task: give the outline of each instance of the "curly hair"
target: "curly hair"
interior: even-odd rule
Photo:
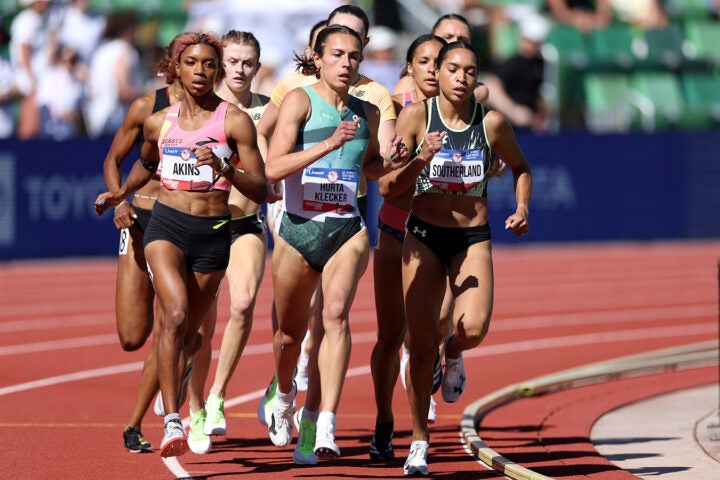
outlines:
[[[223,53],[223,44],[221,40],[217,35],[210,33],[185,32],[176,36],[168,47],[173,49],[170,58],[171,65],[168,68],[173,70],[173,74],[175,74],[175,70],[180,63],[181,56],[187,47],[194,45],[207,45],[213,48],[216,52],[219,63],[222,63]],[[224,77],[224,69],[219,68],[216,80],[219,81]]]

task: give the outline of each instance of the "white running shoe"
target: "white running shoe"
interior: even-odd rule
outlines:
[[[169,457],[180,456],[187,452],[189,447],[187,441],[185,431],[180,420],[178,419],[173,419],[164,424],[164,436],[161,445],[160,455],[163,457]]]
[[[268,420],[271,416],[277,399],[276,397],[277,383],[277,377],[274,375],[258,405],[257,412],[258,419],[260,423],[266,426],[269,426]]]
[[[302,418],[302,408],[294,415],[294,420],[297,419],[298,439],[296,448],[293,454],[293,460],[295,464],[304,465],[313,465],[317,464],[319,459],[314,450],[316,439],[317,423],[309,418]]]
[[[428,415],[427,419],[428,423],[434,423],[436,420],[436,410],[437,404],[432,396],[431,395],[430,400]]]
[[[227,427],[226,420],[224,416],[224,399],[216,396],[214,394],[210,393],[205,404],[205,411],[208,413],[203,428],[205,435],[225,435],[227,431]]]
[[[335,431],[335,426],[328,424],[317,426],[314,452],[318,458],[327,459],[334,459],[340,456],[340,449],[336,443],[334,435]]]
[[[276,396],[276,401],[270,419],[270,423],[268,427],[269,436],[273,444],[279,447],[284,447],[288,445],[292,442],[293,434],[293,402],[286,406],[281,405]],[[293,381],[292,395],[294,400],[297,390]]]
[[[205,408],[196,413],[190,411],[190,421],[187,439],[188,446],[191,451],[196,454],[205,454],[209,452],[212,446],[212,442],[209,436],[203,432],[206,421],[207,414]]]
[[[443,375],[441,388],[443,400],[449,403],[454,403],[460,398],[465,388],[466,378],[462,355],[456,360],[449,360],[447,356],[447,344],[451,336],[446,340],[445,371]]]
[[[187,392],[189,380],[193,367],[193,360],[191,357],[187,362],[183,375],[180,393],[178,399],[178,411],[182,406],[187,396]],[[158,416],[164,417],[166,414],[164,409],[164,405],[161,392],[158,392],[154,406],[154,413]]]
[[[427,441],[413,441],[411,445],[409,454],[403,468],[404,475],[409,476],[418,475],[427,476],[428,474],[427,458],[429,445]]]
[[[302,413],[304,409],[304,407],[299,408],[301,409],[296,410],[293,416],[293,420],[294,428],[299,431],[300,429],[301,421],[302,417]]]

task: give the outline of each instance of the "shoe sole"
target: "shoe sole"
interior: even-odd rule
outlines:
[[[191,445],[191,443],[188,439],[188,447],[191,452],[198,455],[201,455],[209,453],[212,447],[212,443],[208,441],[207,445],[202,445],[202,449],[197,446],[194,449]]]
[[[213,427],[213,428],[209,430],[210,431],[204,429],[204,434],[206,435],[210,435],[219,436],[226,435],[227,431],[228,430],[224,427]]]
[[[152,447],[148,448],[132,449],[127,449],[129,453],[137,454],[138,453],[151,453],[152,451]]]
[[[330,459],[330,460],[338,458],[340,454],[331,448],[327,447],[317,447],[314,452],[316,456],[320,459]]]
[[[161,457],[174,457],[183,455],[188,452],[189,446],[185,438],[180,438],[169,441],[166,445],[165,444],[162,448],[160,453]]]
[[[315,459],[309,458],[302,456],[296,456],[294,453],[293,458],[293,460],[295,464],[300,465],[314,465],[318,464],[318,463],[319,457],[318,459],[317,455]]]
[[[411,468],[413,469],[404,470],[404,475],[407,476],[421,476],[425,477],[429,475],[427,469],[421,469],[414,467]]]

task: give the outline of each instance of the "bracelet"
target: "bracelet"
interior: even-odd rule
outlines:
[[[329,143],[327,141],[323,140],[322,143],[324,143],[326,147],[326,149],[328,152],[332,150]]]
[[[124,200],[119,203],[119,204],[115,206],[115,210],[116,209],[123,205],[123,204],[127,204],[127,202],[128,201]]]

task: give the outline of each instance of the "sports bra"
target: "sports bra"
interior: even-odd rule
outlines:
[[[229,102],[221,101],[212,116],[203,126],[196,130],[188,131],[181,128],[178,123],[178,113],[183,102],[179,102],[169,108],[158,139],[161,160],[159,169],[161,173],[160,180],[162,185],[169,190],[200,191],[222,190],[227,191],[231,190],[233,184],[207,164],[196,168],[196,158],[191,148],[198,146],[206,146],[212,149],[216,156],[230,158],[233,164],[237,163],[237,158],[229,147],[225,133],[225,119]]]

